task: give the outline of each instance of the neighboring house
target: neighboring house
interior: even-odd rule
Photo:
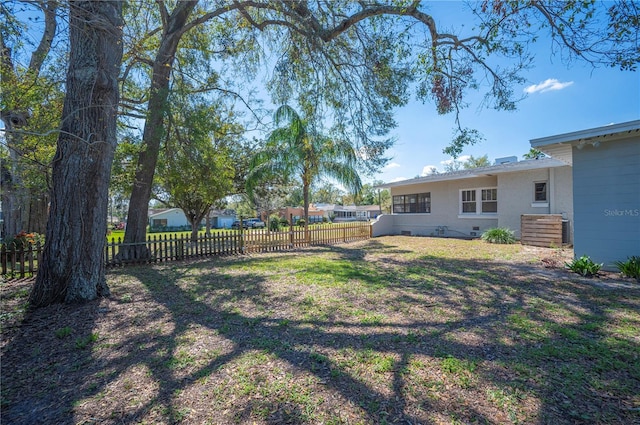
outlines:
[[[211,228],[215,228],[220,229],[224,228],[229,229],[232,225],[235,220],[237,220],[236,216],[235,211],[229,210],[215,210],[211,209],[209,213],[209,216]]]
[[[184,227],[191,226],[181,208],[172,208],[168,209],[149,209],[149,225],[153,228],[167,227],[168,228]],[[236,217],[234,212],[229,210],[211,210],[210,212],[211,228],[230,228]],[[202,226],[206,225],[206,217],[201,224]]]
[[[496,160],[497,165],[426,176],[379,186],[390,189],[392,198],[392,215],[381,215],[373,225],[373,236],[401,234],[431,236],[458,237],[478,237],[487,229],[498,227],[510,228],[519,238],[522,214],[562,214],[567,230],[567,239],[571,239],[570,223],[573,219],[571,166],[551,157],[517,162],[516,156]]]
[[[293,224],[298,223],[296,222],[304,217],[304,207],[284,207],[277,212],[280,217],[285,219],[289,222],[293,217]],[[316,208],[313,204],[310,204],[308,212],[309,218],[309,223],[322,223],[325,212]]]
[[[531,140],[531,146],[572,166],[573,174],[574,242],[574,252],[576,256],[589,255],[594,262],[605,264],[605,268],[615,270],[614,261],[624,261],[631,256],[640,256],[640,120]]]
[[[336,222],[355,221],[368,221],[377,218],[381,213],[380,207],[376,205],[349,205],[345,206],[334,204],[316,204],[315,207],[320,210],[324,211],[326,216]]]
[[[190,225],[182,209],[178,208],[172,208],[168,209],[149,209],[149,224],[151,228],[168,227],[174,228],[172,227],[190,226]]]

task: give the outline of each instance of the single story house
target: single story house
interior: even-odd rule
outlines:
[[[606,269],[616,270],[614,261],[624,261],[631,256],[640,256],[640,120],[628,122],[530,140],[531,146],[572,167],[573,194],[574,252],[576,256],[588,255],[596,263],[604,263]]]
[[[320,210],[324,211],[326,216],[336,222],[357,221],[368,221],[377,218],[381,213],[381,208],[377,205],[349,205],[327,204],[315,204],[315,207]]]
[[[479,237],[487,228],[504,227],[512,230],[520,238],[521,214],[561,214],[566,235],[563,242],[570,243],[572,239],[571,224],[573,217],[572,173],[571,166],[557,159],[546,158],[518,161],[516,157],[508,157],[497,160],[495,165],[432,175],[381,185],[382,188],[389,188],[392,196],[392,215],[381,215],[373,225],[373,236],[406,234],[412,235],[452,237]]]
[[[171,208],[167,209],[149,209],[149,224],[151,228],[168,227],[172,228],[175,227],[190,226],[190,225],[182,209],[178,208]]]
[[[178,208],[171,208],[167,209],[149,209],[149,226],[152,228],[170,228],[191,227],[182,209]],[[209,213],[211,228],[230,228],[236,217],[234,212],[226,210],[225,211],[215,210],[212,209]],[[206,217],[201,224],[202,226],[206,225]]]
[[[289,222],[293,217],[293,224],[296,224],[298,220],[304,218],[304,207],[285,207],[280,209],[277,213],[280,217],[285,219]],[[312,223],[319,223],[323,222],[323,218],[325,215],[324,211],[318,209],[311,203],[308,210],[309,222]]]
[[[229,229],[237,218],[234,210],[216,210],[212,209],[209,213],[209,217],[211,228],[222,229]]]

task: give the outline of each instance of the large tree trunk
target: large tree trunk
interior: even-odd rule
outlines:
[[[129,206],[126,229],[124,239],[125,244],[130,243],[139,243],[145,241],[148,221],[148,207],[151,195],[151,190],[161,143],[163,137],[165,112],[169,89],[171,71],[178,45],[186,23],[198,1],[180,2],[169,17],[164,30],[160,46],[154,62],[150,96],[148,104],[148,112],[143,133],[143,142],[144,148],[139,155],[137,168]],[[122,258],[126,260],[133,259],[147,258],[150,254],[144,245],[134,245],[120,252]]]
[[[190,235],[191,242],[197,242],[198,238],[199,227],[203,219],[208,215],[211,205],[206,205],[206,206],[186,208],[180,207],[183,211],[191,227],[191,237]]]
[[[107,226],[108,187],[116,142],[116,122],[118,99],[117,79],[122,58],[122,1],[70,1],[70,56],[62,123],[55,156],[53,161],[51,202],[44,250],[36,281],[30,296],[30,302],[34,307],[59,302],[80,302],[109,295],[104,272],[104,250]]]
[[[49,200],[49,193],[44,193],[36,194],[32,193],[30,198],[29,211],[29,220],[26,229],[30,232],[35,232],[43,235],[46,231],[46,226],[48,214]]]

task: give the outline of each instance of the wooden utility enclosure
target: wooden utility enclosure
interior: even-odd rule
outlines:
[[[523,214],[521,217],[521,244],[544,247],[558,247],[562,246],[562,215],[558,214],[546,214],[542,215],[534,214]]]

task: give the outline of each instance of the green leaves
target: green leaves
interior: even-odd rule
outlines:
[[[311,126],[309,122],[300,117],[294,109],[287,105],[281,105],[274,115],[275,124],[280,126],[271,132],[264,147],[255,154],[251,162],[251,169],[247,182],[247,190],[251,194],[262,181],[268,180],[280,175],[286,178],[298,178],[302,182],[305,210],[308,210],[310,186],[321,177],[329,177],[350,188],[355,192],[359,192],[362,185],[360,178],[355,167],[357,159],[355,151],[349,142],[343,139],[331,138],[321,134]]]

